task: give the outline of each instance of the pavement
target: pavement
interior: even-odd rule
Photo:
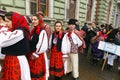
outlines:
[[[117,62],[115,62],[115,66],[114,66],[112,71],[108,70],[107,71],[106,65],[103,71],[101,71],[101,66],[102,68],[103,61],[100,61],[99,64],[95,65],[92,65],[92,63],[91,58],[89,53],[86,57],[84,54],[79,54],[79,74],[80,72],[79,79],[77,80],[120,80],[120,74],[118,74],[117,66]],[[73,78],[71,73],[68,74],[63,76],[62,80],[73,80]],[[49,80],[54,80],[51,76]]]
[[[89,53],[86,57],[84,54],[80,54],[79,57],[79,74],[80,72],[79,79],[77,80],[120,80],[120,74],[118,73],[117,66],[117,62],[115,62],[115,65],[111,71],[106,68],[106,65],[103,71],[101,71],[102,66],[103,64],[103,60],[102,60],[96,65],[92,65],[92,63],[91,58]],[[62,80],[74,80],[71,73],[70,73],[66,75],[64,75]],[[54,80],[54,79],[50,77],[50,79],[48,80]]]

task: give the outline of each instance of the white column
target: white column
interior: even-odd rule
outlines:
[[[66,16],[67,12],[67,8],[69,7],[68,4],[68,0],[65,0],[65,12],[64,10],[65,14],[64,12],[65,16],[64,14],[65,18],[66,20],[67,18],[67,14]]]
[[[118,15],[117,17],[118,12],[117,14],[118,10],[117,12],[118,8],[117,10],[118,6],[118,2],[117,5],[117,6],[114,12],[114,24],[113,24],[116,28],[117,26],[116,22],[117,24],[117,19]]]
[[[53,0],[49,0],[49,6],[48,4],[49,8],[49,11],[48,16],[51,18],[53,18],[53,5],[54,7],[53,2],[54,4]]]
[[[75,14],[75,18],[78,19],[79,19],[79,10],[80,4],[80,0],[76,0],[76,8],[75,12],[76,10]]]
[[[87,20],[86,14],[87,16],[87,10],[88,0],[86,2],[86,9],[85,16],[85,20]]]
[[[26,2],[26,15],[30,15],[30,0],[26,0],[25,4]]]

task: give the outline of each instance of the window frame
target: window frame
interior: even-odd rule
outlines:
[[[49,8],[48,10],[49,4],[49,0],[46,0],[46,5],[45,3],[41,3],[41,2],[38,4],[39,10],[37,11],[41,11],[40,8],[41,10],[41,5],[45,5],[46,11],[45,13],[43,10],[44,16],[50,16],[48,15],[49,13]],[[39,1],[41,0],[37,0]]]
[[[41,9],[41,5],[45,5],[46,12],[43,12],[45,17],[48,17],[49,15],[48,16],[49,12],[49,8],[48,10],[49,4],[49,0],[46,0],[46,5],[45,3],[41,3],[41,1],[39,0],[30,0],[30,13],[32,14],[34,13],[31,13],[31,2],[34,3],[36,3],[36,12],[41,11],[40,7]]]
[[[71,0],[66,0],[68,1],[66,2],[70,1],[69,2],[67,5],[69,8],[66,9],[66,17],[67,19],[72,18],[75,18],[76,7],[78,6],[76,6],[77,2],[76,4],[77,0],[73,0],[74,1],[74,5],[73,3],[74,7],[74,13],[73,11],[74,15],[73,13],[72,17],[70,17],[71,12],[70,14],[71,10],[70,12],[71,9],[71,5],[70,7],[71,3],[72,5]]]
[[[30,0],[30,15],[31,14],[35,14],[37,12],[37,6],[37,2],[36,1],[38,0]],[[32,13],[32,5],[31,4],[34,3],[36,4],[36,11],[35,9],[36,12],[34,13],[35,12]]]

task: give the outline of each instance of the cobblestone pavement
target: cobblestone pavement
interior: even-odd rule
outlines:
[[[118,74],[117,66],[114,66],[113,70],[111,71],[107,70],[106,67],[106,65],[103,71],[101,71],[101,66],[102,68],[103,61],[102,61],[97,65],[93,66],[91,63],[91,58],[90,60],[89,54],[87,57],[82,54],[80,54],[79,57],[79,67],[80,71],[79,69],[80,75],[78,80],[120,80],[120,74]],[[69,75],[64,76],[62,80],[73,80],[72,76],[70,75],[72,74],[67,74]],[[52,78],[48,79],[51,80],[55,80]]]

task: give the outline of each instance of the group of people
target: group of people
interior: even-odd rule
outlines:
[[[1,80],[49,80],[47,79],[51,76],[53,76],[55,80],[62,80],[62,76],[67,73],[67,67],[69,67],[69,65],[65,64],[68,60],[68,58],[70,59],[71,63],[72,71],[74,80],[78,80],[79,74],[78,64],[79,62],[78,56],[78,52],[79,46],[82,50],[84,43],[84,41],[80,34],[79,36],[79,31],[75,29],[76,23],[76,19],[69,19],[68,24],[69,29],[66,31],[64,31],[62,22],[60,21],[56,21],[54,24],[54,29],[52,33],[50,29],[48,30],[44,28],[48,27],[49,26],[45,24],[42,18],[43,16],[43,14],[38,12],[37,14],[33,15],[32,14],[31,20],[33,28],[30,31],[30,27],[25,17],[16,12],[5,12],[4,15],[0,15],[0,41],[1,55],[4,55],[3,61],[2,68],[1,74],[2,72]],[[48,55],[50,55],[50,62],[48,62]]]
[[[84,53],[86,54],[84,55],[89,55],[87,54],[88,52],[90,47],[89,47],[91,44],[91,51],[92,63],[93,65],[97,65],[100,61],[106,59],[107,57],[107,63],[106,68],[111,71],[112,69],[113,71],[113,68],[115,60],[117,60],[118,64],[118,70],[120,74],[120,57],[116,55],[113,53],[108,53],[108,56],[107,56],[105,51],[98,49],[99,42],[101,41],[108,42],[112,44],[120,45],[120,30],[119,26],[118,28],[113,28],[112,24],[108,25],[109,24],[103,24],[99,26],[95,24],[97,23],[93,22],[92,21],[92,26],[90,27],[89,28],[86,22],[85,24],[82,28],[82,30],[86,31],[86,37],[84,39],[86,43],[86,48]]]

